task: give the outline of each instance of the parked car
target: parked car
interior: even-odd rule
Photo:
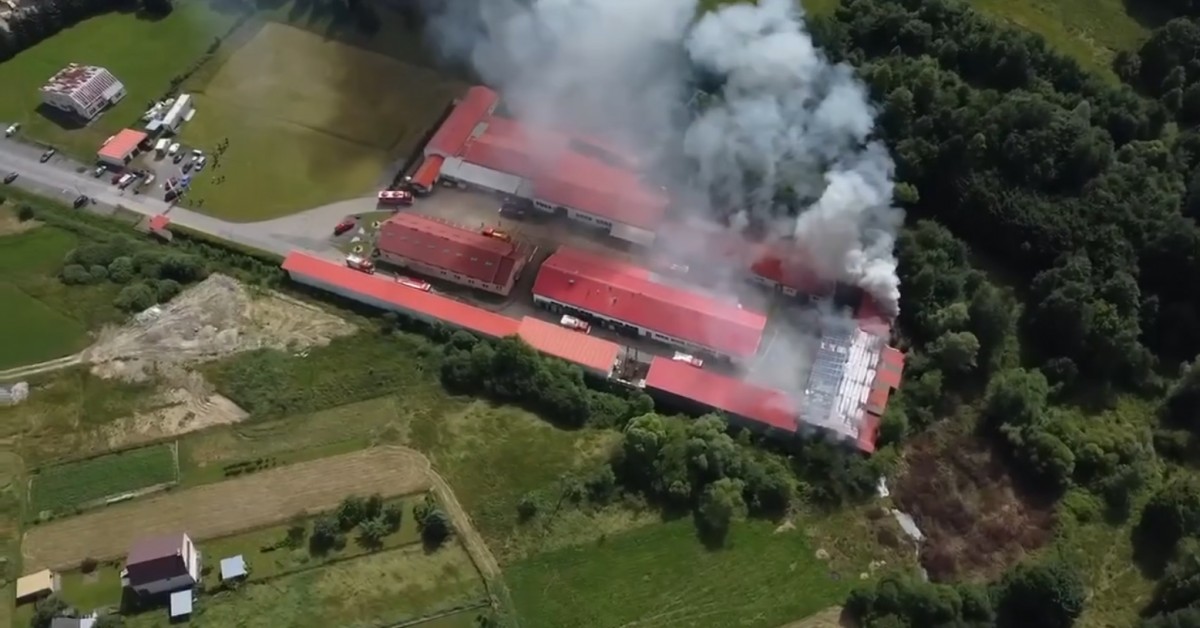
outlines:
[[[181,169],[183,173],[189,172],[192,168],[194,162],[190,161],[183,163]]]
[[[85,195],[78,195],[73,202],[73,206],[76,208],[80,208],[87,204],[91,200]]]
[[[174,164],[178,164],[182,162],[185,156],[181,153],[178,154],[174,155],[172,161]]]
[[[425,281],[403,276],[396,276],[396,282],[411,288],[426,292],[431,291],[431,284]]]
[[[199,172],[205,167],[206,163],[206,157],[202,156],[196,160],[195,171]]]
[[[104,165],[98,165],[93,171],[93,176],[96,178],[102,177],[106,171],[107,173],[107,167]]]
[[[41,155],[40,160],[43,164],[48,161],[55,155],[57,151],[53,148],[49,148]]]
[[[155,180],[157,176],[152,173],[147,174],[139,185],[142,186],[146,186],[152,184]]]
[[[168,147],[167,154],[173,157],[179,153],[181,147],[179,143],[175,142]]]
[[[679,352],[676,352],[672,359],[675,361],[686,363],[697,368],[702,368],[703,364],[703,360],[692,355]]]
[[[10,184],[18,178],[19,174],[16,172],[12,172],[4,177],[3,182],[6,184]]]
[[[191,154],[192,154],[193,159],[199,159],[203,157],[203,153],[202,150],[198,149],[193,149]]]
[[[488,227],[482,231],[482,235],[507,242],[511,242],[511,236],[503,231]]]
[[[132,183],[136,180],[136,175],[129,173],[124,175],[119,179],[118,184],[119,189],[125,189]]]
[[[10,137],[14,135],[18,131],[20,127],[20,123],[13,123],[7,127],[5,133],[5,137]]]
[[[590,326],[587,322],[573,316],[567,315],[563,315],[560,320],[560,325],[586,334],[590,332]]]
[[[126,174],[122,171],[118,170],[118,171],[114,173],[111,179],[111,183],[116,184],[120,182],[120,181]]]
[[[355,220],[351,219],[347,219],[335,225],[333,232],[334,236],[339,236],[353,229],[357,224]]]
[[[499,209],[499,214],[503,217],[514,219],[522,219],[525,217],[526,213],[525,209],[515,204],[503,204]]]

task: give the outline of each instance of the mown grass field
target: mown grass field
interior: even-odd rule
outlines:
[[[385,180],[385,171],[393,162],[408,155],[465,85],[421,65],[424,57],[409,46],[390,45],[387,40],[413,40],[411,29],[386,7],[378,7],[385,26],[373,37],[347,27],[332,28],[337,18],[326,15],[267,14],[261,17],[294,22],[295,26],[270,21],[248,25],[213,66],[188,85],[197,97],[198,116],[182,131],[184,140],[210,149],[229,137],[228,149],[210,169],[193,183],[193,200],[204,199],[204,211],[231,220],[263,220],[324,204],[368,194]]]
[[[0,85],[4,85],[4,97],[0,99],[0,120],[23,122],[22,134],[83,158],[92,159],[104,138],[137,121],[148,102],[161,96],[167,90],[171,78],[181,73],[205,52],[215,36],[225,31],[234,20],[234,16],[216,12],[208,2],[180,2],[170,15],[160,20],[144,19],[131,12],[115,12],[88,19],[42,42],[0,65]],[[126,86],[127,96],[117,105],[83,128],[66,128],[37,111],[40,100],[38,89],[56,72],[70,62],[84,62],[107,68]]]
[[[0,558],[4,558],[3,574],[5,582],[0,588],[0,626],[16,626],[19,619],[14,608],[16,578],[23,574],[21,567],[20,541],[25,472],[24,464],[19,456],[4,448],[0,450]]]
[[[247,585],[237,590],[201,598],[189,625],[198,628],[277,628],[284,625],[293,628],[368,628],[396,624],[442,610],[474,603],[485,599],[482,582],[464,549],[452,540],[442,548],[428,554],[420,545],[377,553],[313,570],[285,576],[265,583]],[[169,625],[166,612],[151,612],[130,617],[125,624],[130,628],[165,627]]]
[[[65,287],[60,284],[55,276],[65,255],[76,245],[76,238],[69,233],[45,227],[36,228],[0,237],[0,320],[0,370],[39,362],[71,354],[83,348],[88,342],[86,323],[71,314],[66,305]],[[5,208],[6,215],[12,208]]]
[[[681,520],[645,527],[588,544],[540,554],[507,567],[506,577],[523,624],[526,628],[555,628],[566,626],[597,628],[642,625],[664,628],[676,626],[735,626],[773,628],[841,603],[850,589],[860,582],[856,573],[831,574],[830,565],[815,557],[816,548],[800,529],[776,532],[776,525],[761,520],[735,524],[725,548],[711,551],[699,542],[691,520]]]
[[[35,471],[32,478],[29,515],[35,518],[48,514],[62,514],[104,498],[145,488],[177,481],[177,472],[174,448],[168,444],[161,444],[48,467]]]

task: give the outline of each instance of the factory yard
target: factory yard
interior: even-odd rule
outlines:
[[[423,457],[404,449],[381,447],[264,471],[252,475],[113,506],[102,510],[34,527],[25,534],[22,547],[25,571],[47,568],[62,569],[76,567],[83,558],[109,559],[121,556],[136,537],[186,530],[197,540],[210,539],[280,522],[303,512],[315,513],[333,509],[346,495],[379,493],[385,497],[417,493],[429,487],[428,463]]]

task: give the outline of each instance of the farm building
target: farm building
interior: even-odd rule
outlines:
[[[409,268],[421,274],[501,295],[508,295],[530,255],[525,248],[507,238],[490,235],[483,231],[470,229],[444,221],[413,213],[399,213],[382,224],[376,245],[382,260],[399,267]]]
[[[16,599],[17,603],[32,601],[59,591],[61,587],[61,580],[60,576],[47,569],[42,571],[24,576],[18,579],[16,589]]]
[[[194,109],[194,104],[190,94],[181,94],[171,105],[159,121],[159,128],[165,131],[173,134],[178,133],[179,129],[185,121],[189,120]]]
[[[105,108],[122,100],[126,94],[125,86],[106,69],[98,66],[86,66],[72,63],[53,75],[40,90],[41,99],[44,104],[89,120],[100,114]]]
[[[600,229],[618,239],[645,246],[651,245],[669,206],[669,199],[656,188],[645,184],[637,172],[637,161],[619,152],[602,140],[524,126],[510,119],[492,115],[499,97],[487,88],[476,87],[456,106],[424,150],[427,162],[434,156],[443,158],[437,173],[427,172],[421,179],[429,181],[440,178],[444,183],[498,194],[509,199],[523,199],[539,210],[549,213],[558,212],[569,218]]]
[[[146,133],[130,129],[124,129],[115,135],[107,139],[101,147],[97,154],[98,161],[119,168],[125,167],[138,151],[140,146],[148,137]]]
[[[177,591],[194,586],[200,579],[200,555],[188,534],[180,533],[141,539],[135,542],[127,555],[125,569],[122,576],[122,583],[139,595],[145,596]]]
[[[789,435],[798,432],[797,417],[792,400],[783,392],[756,385],[664,357],[654,357],[645,380],[645,387],[651,394],[673,406],[698,412],[717,410],[726,413],[735,423],[759,432]]]
[[[498,338],[516,335],[541,352],[576,364],[589,374],[603,378],[611,376],[622,350],[618,344],[528,317],[519,321],[428,292],[415,289],[380,276],[362,273],[333,262],[300,252],[292,252],[285,260],[283,268],[294,281],[340,295],[346,298],[388,311],[394,311],[431,323],[439,323],[487,337]]]
[[[439,155],[430,155],[424,159],[411,178],[409,182],[416,193],[421,194],[427,194],[431,192],[440,176],[445,158]]]
[[[653,339],[689,351],[697,351],[737,361],[749,359],[757,352],[766,324],[766,316],[742,308],[739,304],[727,302],[690,290],[668,284],[649,270],[583,251],[563,247],[545,260],[533,287],[535,302],[556,311],[563,311],[600,321],[610,327]]]

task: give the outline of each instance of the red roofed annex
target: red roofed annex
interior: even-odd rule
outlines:
[[[502,295],[509,294],[529,256],[519,244],[437,219],[413,213],[402,212],[382,223],[377,244],[381,259],[391,264],[412,269],[420,273]]]
[[[533,288],[535,302],[559,310],[574,311],[635,330],[638,334],[690,350],[698,350],[733,359],[747,359],[757,352],[766,323],[765,315],[742,309],[738,304],[725,302],[699,293],[659,282],[650,271],[598,255],[564,247],[552,255],[543,263]]]

